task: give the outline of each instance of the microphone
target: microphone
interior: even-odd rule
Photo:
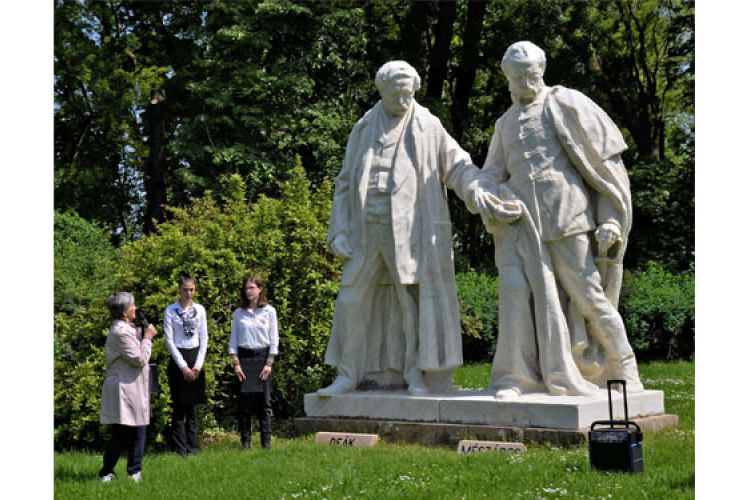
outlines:
[[[144,329],[148,327],[150,323],[144,313],[140,311],[137,311],[139,319],[141,325]]]

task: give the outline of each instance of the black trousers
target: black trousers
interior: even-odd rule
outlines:
[[[198,427],[198,405],[176,405],[172,404],[172,422],[171,435],[173,447],[175,452],[183,456],[188,454],[197,452],[199,450]]]
[[[260,424],[261,442],[262,446],[266,447],[270,446],[272,429],[271,428],[272,409],[271,406],[271,375],[263,384],[263,392],[250,392],[242,393],[238,383],[239,400],[238,405],[238,428],[241,440],[244,445],[250,445],[252,433],[251,426],[251,416],[254,415]],[[238,348],[238,355],[241,359],[247,357],[261,357],[265,359],[267,355],[267,349],[262,352]],[[257,374],[253,374],[245,373],[246,376],[257,376]]]
[[[131,475],[141,471],[142,461],[144,455],[146,438],[146,432],[147,426],[129,426],[114,424],[111,427],[111,436],[104,453],[103,462],[103,466],[99,473],[99,477],[102,477],[113,472],[123,450],[128,449],[127,473]]]

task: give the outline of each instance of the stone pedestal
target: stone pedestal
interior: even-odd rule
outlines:
[[[462,440],[466,439],[552,445],[560,447],[577,446],[586,442],[588,438],[588,428],[572,430],[560,429],[505,427],[501,426],[398,421],[325,417],[305,417],[294,420],[294,426],[298,435],[321,432],[351,432],[377,434],[384,442],[405,442],[428,446],[443,445],[454,447]],[[677,415],[662,414],[645,417],[632,418],[646,433],[675,427],[679,424]]]
[[[607,391],[603,388],[598,396],[553,396],[546,394],[529,394],[510,401],[497,401],[489,391],[460,390],[453,394],[411,396],[405,391],[357,391],[344,394],[322,397],[315,393],[306,394],[304,398],[305,414],[311,418],[369,419],[388,421],[423,422],[449,424],[480,425],[525,429],[530,428],[573,430],[588,428],[593,421],[609,419]],[[664,415],[664,395],[662,391],[650,390],[628,395],[629,418]],[[614,419],[624,419],[622,394],[613,392]]]

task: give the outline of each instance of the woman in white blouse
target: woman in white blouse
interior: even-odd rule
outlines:
[[[197,452],[199,448],[198,425],[198,405],[206,402],[205,389],[205,374],[202,368],[206,356],[208,339],[206,310],[199,304],[193,302],[197,281],[186,271],[182,271],[178,283],[179,299],[164,310],[164,332],[166,344],[171,356],[167,371],[172,401],[172,422],[171,437],[174,451],[183,456]]]
[[[250,416],[253,412],[261,425],[261,446],[266,449],[271,448],[271,392],[272,370],[274,359],[278,352],[279,335],[276,310],[267,303],[263,281],[257,276],[245,277],[240,291],[241,307],[235,310],[231,330],[229,352],[233,360],[235,374],[239,383],[238,427],[243,448],[249,448],[251,440]]]

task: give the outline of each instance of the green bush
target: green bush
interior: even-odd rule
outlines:
[[[54,284],[54,303],[56,312],[72,312],[82,306],[86,307],[93,303],[101,303],[101,296],[107,296],[117,283],[116,271],[120,252],[113,246],[105,229],[82,218],[74,212],[54,213],[54,263],[55,267]]]
[[[644,271],[626,271],[623,281],[619,309],[625,323],[629,338],[639,360],[660,359],[686,359],[694,354],[695,306],[695,279],[692,266],[690,272],[680,273],[670,273],[660,263],[650,262]]]
[[[693,271],[673,274],[660,264],[651,261],[644,271],[625,271],[619,306],[632,346],[640,360],[669,360],[690,358],[694,351],[694,325],[695,319],[694,292],[695,280]],[[472,271],[456,274],[459,299],[465,363],[491,361],[494,355],[497,332],[498,292],[498,277]]]
[[[100,446],[99,404],[105,366],[104,346],[110,323],[110,317],[105,302],[106,297],[119,286],[119,279],[116,273],[120,269],[121,253],[111,243],[105,230],[71,212],[54,214],[54,260],[55,264],[54,295],[54,438],[56,448],[67,448],[77,444]]]
[[[695,241],[695,166],[692,154],[682,159],[664,160],[658,163],[648,164],[635,164],[627,169],[630,177],[633,200],[633,229],[630,235],[625,261],[626,267],[630,269],[645,269],[650,261],[660,262],[667,270],[687,270],[694,259]]]
[[[201,429],[208,433],[234,426],[233,375],[227,349],[233,311],[239,304],[240,281],[247,272],[263,276],[269,301],[278,311],[280,332],[280,352],[274,367],[274,411],[279,418],[302,414],[304,393],[314,391],[333,380],[333,370],[322,363],[329,336],[341,266],[324,247],[331,204],[331,184],[326,182],[313,194],[298,159],[278,199],[262,197],[248,205],[244,181],[238,174],[224,179],[222,195],[207,194],[186,208],[171,208],[171,219],[157,227],[157,232],[117,250],[109,242],[103,230],[72,214],[56,216],[55,253],[55,448],[88,447],[101,448],[102,440],[99,412],[101,389],[105,376],[104,346],[110,323],[105,298],[116,289],[132,291],[140,308],[161,331],[164,308],[177,299],[177,276],[185,268],[198,280],[195,300],[206,307],[210,340],[205,365],[209,403],[201,408]],[[162,445],[170,416],[166,367],[169,357],[162,335],[157,336],[151,359],[160,365],[160,383],[165,390],[153,398],[151,429],[156,445]]]
[[[234,377],[228,347],[233,311],[239,304],[239,288],[242,277],[247,273],[258,274],[264,279],[269,302],[278,312],[280,340],[279,355],[274,366],[274,411],[278,417],[302,415],[304,393],[314,391],[332,378],[332,371],[322,363],[329,336],[341,267],[325,247],[328,220],[330,213],[331,186],[326,181],[315,194],[310,192],[305,174],[298,160],[288,182],[283,185],[280,200],[262,196],[253,204],[247,205],[244,181],[237,175],[225,178],[223,196],[208,195],[196,200],[187,208],[171,208],[172,219],[159,226],[156,233],[126,247],[127,288],[135,293],[142,310],[159,326],[163,318],[163,309],[178,298],[177,280],[180,270],[187,269],[197,280],[195,300],[206,308],[210,341],[204,367],[206,372],[208,404],[203,406],[202,425],[203,430],[231,428],[235,424],[234,399]],[[157,340],[153,357],[161,366],[162,386],[166,388],[166,366],[169,356],[164,343]],[[160,415],[153,432],[161,433],[167,423],[168,399],[164,396],[154,407],[154,413]]]
[[[467,273],[456,273],[456,278],[462,329],[464,363],[473,363],[491,361],[494,355],[497,334],[498,316],[498,277],[480,273],[470,269]]]

